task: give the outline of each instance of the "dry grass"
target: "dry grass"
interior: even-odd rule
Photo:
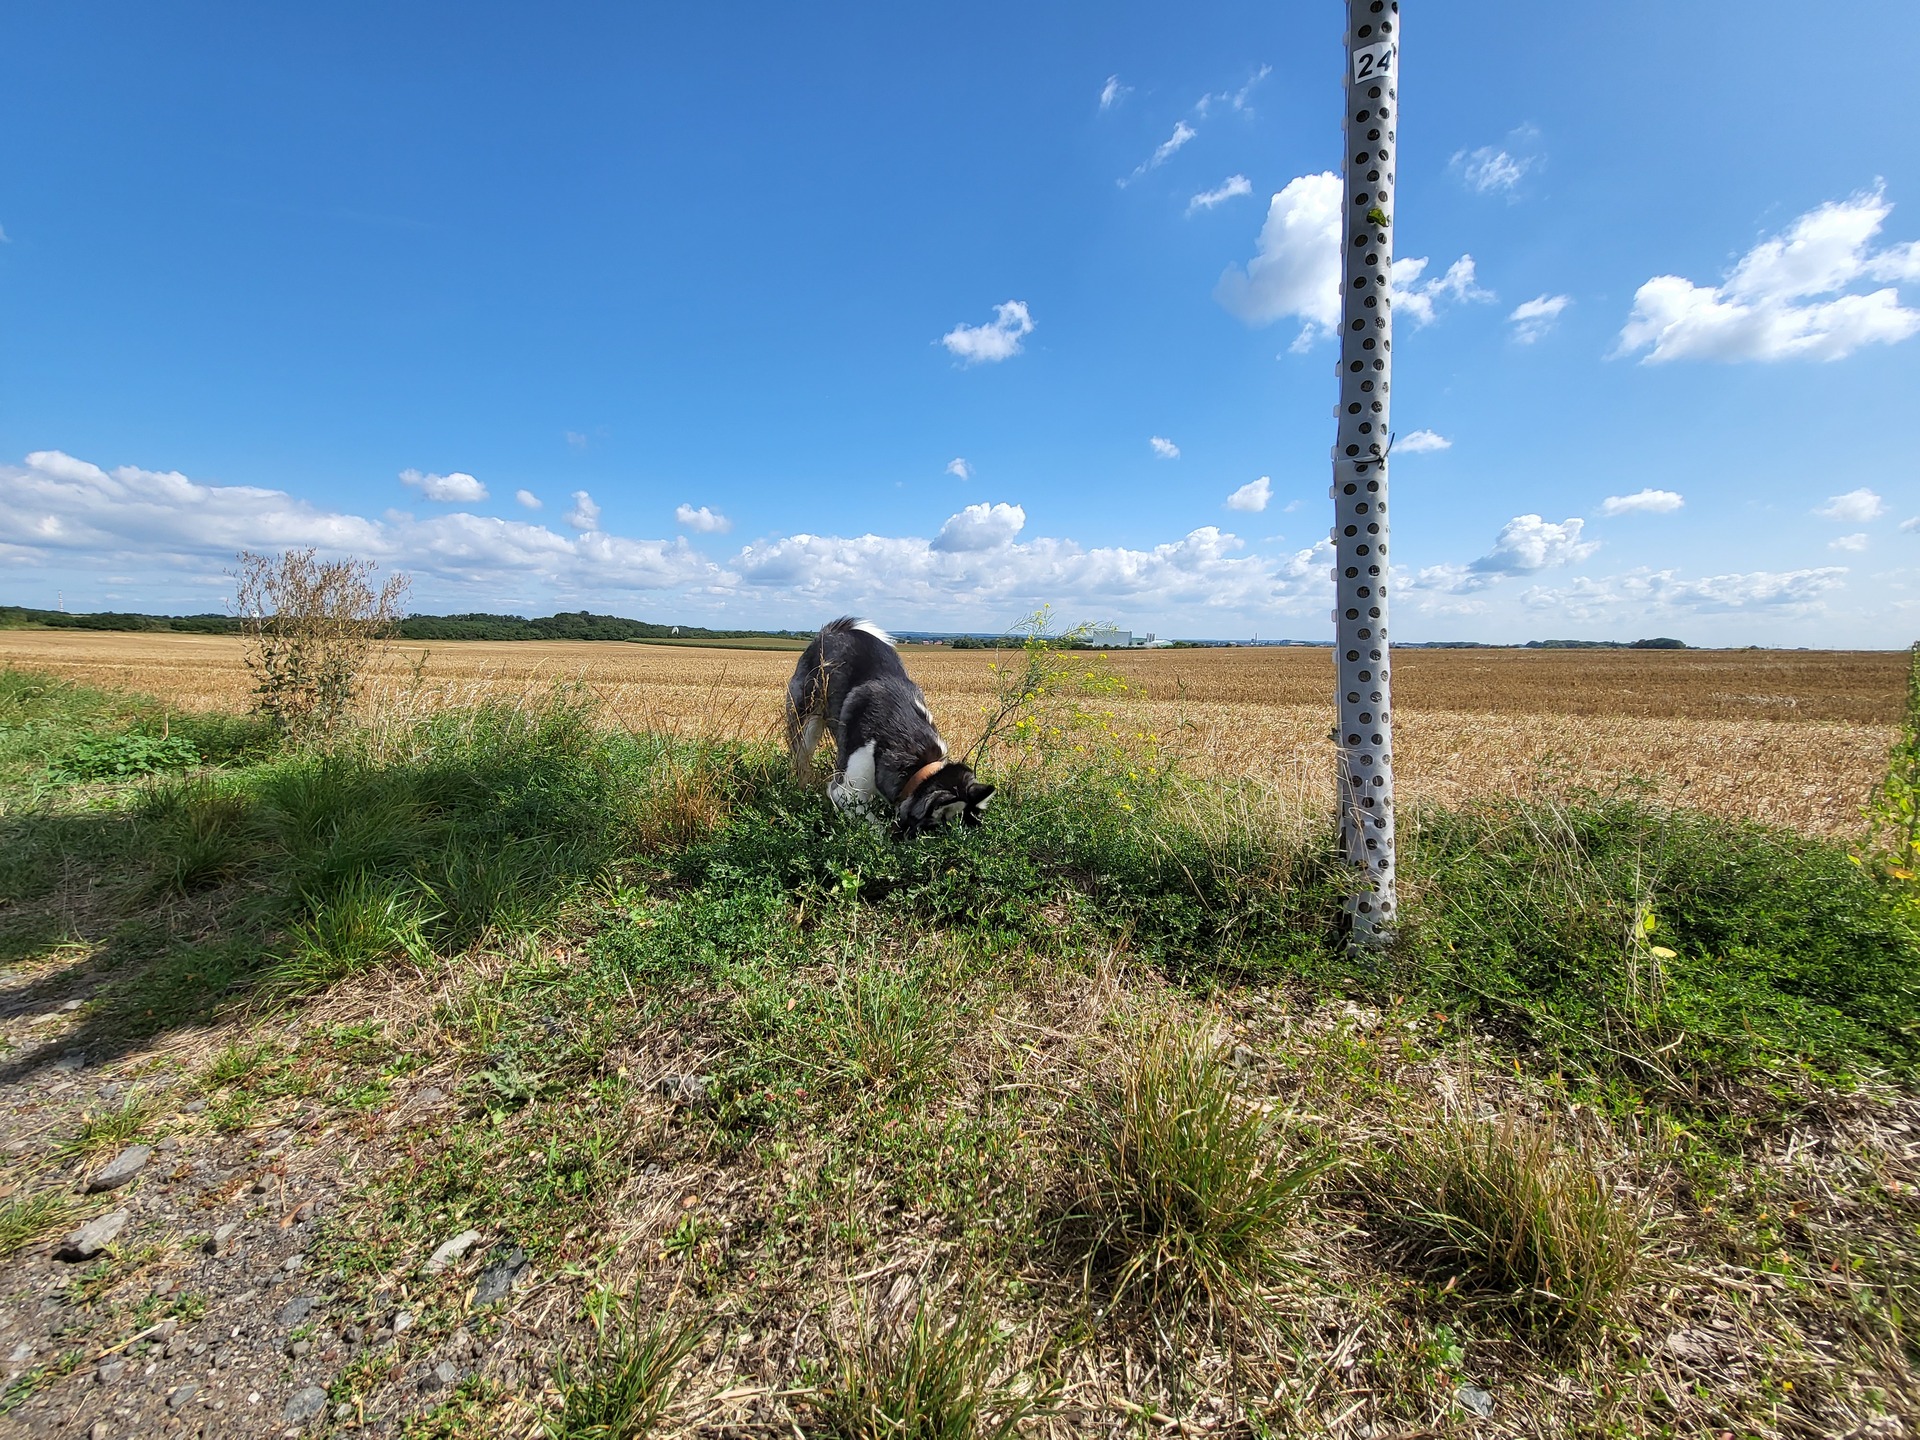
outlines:
[[[1407,651],[1398,656],[1399,772],[1403,801],[1455,804],[1471,796],[1647,782],[1660,799],[1818,834],[1851,836],[1895,734],[1905,684],[1901,652]],[[463,642],[395,648],[376,687],[383,712],[405,712],[566,683],[582,684],[625,726],[690,736],[774,739],[791,657],[783,652],[578,642]],[[1327,652],[1316,648],[1141,652],[1114,657],[1137,695],[1120,707],[1126,728],[1158,735],[1172,752],[1203,773],[1254,777],[1279,790],[1318,797],[1330,763]],[[47,670],[84,683],[143,691],[186,709],[243,706],[250,690],[239,641],[227,637],[0,631],[0,662]],[[994,687],[991,652],[909,648],[905,655],[950,739],[970,743]]]

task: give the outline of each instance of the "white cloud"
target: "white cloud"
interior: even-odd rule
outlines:
[[[1507,318],[1515,326],[1514,337],[1519,344],[1531,344],[1550,331],[1563,311],[1572,303],[1570,295],[1542,295],[1516,307]]]
[[[543,503],[540,498],[528,490],[523,488],[516,491],[515,498],[518,503],[525,508],[536,511],[543,508]]]
[[[1159,458],[1166,459],[1177,459],[1180,455],[1180,447],[1166,437],[1156,435],[1151,437],[1149,442],[1152,449]]]
[[[1920,516],[1915,516],[1901,522],[1898,528],[1903,533],[1912,533],[1920,530]]]
[[[1393,301],[1399,314],[1408,318],[1417,326],[1424,326],[1433,322],[1437,300],[1456,300],[1465,302],[1494,300],[1495,295],[1477,286],[1474,261],[1470,255],[1462,255],[1441,275],[1429,280],[1420,280],[1429,262],[1425,257],[1412,257],[1395,260],[1392,267]]]
[[[965,553],[970,553],[1002,549],[1011,543],[1025,525],[1025,513],[1023,507],[1002,503],[981,503],[968,506],[948,519],[930,545],[932,550]]]
[[[1580,539],[1585,521],[1579,518],[1572,518],[1560,523],[1547,522],[1538,514],[1528,514],[1511,519],[1499,534],[1492,551],[1474,562],[1471,568],[1482,573],[1527,573],[1584,560],[1599,548],[1599,542],[1585,542]]]
[[[1831,497],[1826,505],[1812,512],[1821,518],[1857,524],[1875,520],[1885,513],[1885,504],[1881,496],[1868,487],[1861,487],[1849,492]]]
[[[1452,440],[1428,429],[1421,429],[1413,432],[1393,442],[1392,449],[1394,453],[1426,453],[1443,451],[1452,447]]]
[[[683,528],[705,534],[723,534],[731,531],[733,523],[728,517],[713,511],[707,506],[694,507],[684,503],[677,506],[675,513],[676,522]]]
[[[1251,94],[1272,72],[1272,65],[1264,64],[1238,91],[1230,92],[1225,91],[1202,95],[1193,108],[1203,118],[1208,114],[1215,103],[1226,103],[1236,112],[1249,113],[1248,100]]]
[[[11,243],[11,238],[5,231],[4,226],[0,226],[0,243]]]
[[[487,499],[489,493],[484,485],[473,476],[463,472],[453,472],[445,475],[428,473],[410,468],[399,473],[402,484],[419,489],[427,500],[444,503],[473,503]]]
[[[379,520],[327,510],[281,491],[245,485],[203,485],[180,474],[122,466],[109,471],[56,451],[31,453],[20,467],[0,466],[0,551],[25,564],[136,571],[170,585],[183,577],[217,579],[240,549],[269,551],[310,546],[329,554],[348,554],[493,595],[503,586],[529,580],[557,587],[626,593],[729,583],[732,576],[679,541],[635,540],[599,534],[566,537],[537,524],[455,512],[418,519],[393,511]]]
[[[956,457],[947,464],[944,473],[960,480],[965,481],[972,478],[973,471],[968,461],[961,457]]]
[[[573,449],[583,451],[589,447],[589,437],[583,433],[569,430],[564,432],[564,438],[567,445]]]
[[[1225,501],[1225,507],[1236,511],[1256,513],[1264,511],[1270,502],[1272,493],[1270,477],[1263,476],[1233,491]]]
[[[1898,343],[1920,330],[1920,311],[1902,306],[1896,286],[1852,294],[1848,288],[1862,281],[1909,281],[1920,279],[1920,242],[1875,251],[1869,247],[1892,209],[1881,188],[1805,212],[1781,235],[1759,243],[1742,258],[1719,286],[1701,286],[1676,275],[1655,276],[1640,287],[1615,351],[1619,356],[1645,350],[1643,364],[1691,358],[1722,361],[1841,358],[1866,345]]]
[[[573,491],[574,506],[565,517],[568,524],[577,530],[585,532],[598,532],[601,516],[601,509],[586,490]]]
[[[1868,536],[1864,533],[1856,533],[1836,538],[1829,542],[1828,548],[1839,551],[1855,552],[1864,551],[1868,545]]]
[[[1600,515],[1610,517],[1633,513],[1670,513],[1683,507],[1684,499],[1679,493],[1663,489],[1645,488],[1630,495],[1605,497],[1600,507]]]
[[[1110,109],[1131,93],[1131,87],[1121,83],[1119,76],[1115,74],[1108,77],[1100,91],[1099,100],[1099,109],[1104,112]]]
[[[1244,175],[1234,174],[1213,189],[1192,195],[1185,212],[1190,215],[1197,210],[1209,210],[1230,199],[1252,194],[1251,182]]]
[[[1449,166],[1470,188],[1481,194],[1511,192],[1534,164],[1532,157],[1516,157],[1505,150],[1483,145],[1471,151],[1458,151],[1451,158]]]
[[[1300,352],[1337,329],[1341,306],[1339,249],[1342,224],[1342,183],[1336,174],[1327,172],[1296,178],[1273,197],[1257,242],[1257,252],[1244,268],[1231,265],[1222,275],[1213,293],[1221,306],[1250,326],[1262,326],[1288,316],[1298,317],[1304,325],[1292,348]],[[1421,281],[1429,259],[1415,256],[1394,262],[1394,303],[1416,326],[1432,322],[1438,301],[1492,299],[1491,294],[1477,287],[1473,258],[1464,255],[1437,278]]]
[[[1582,621],[1615,621],[1624,610],[1656,611],[1680,614],[1704,614],[1764,610],[1781,616],[1816,612],[1820,598],[1842,585],[1848,572],[1845,567],[1820,567],[1784,572],[1760,571],[1684,579],[1672,570],[1656,571],[1641,569],[1605,578],[1578,578],[1562,589],[1530,588],[1521,598],[1530,608],[1554,608],[1570,619]]]
[[[995,319],[987,324],[976,326],[959,325],[942,337],[942,344],[964,365],[1001,362],[1021,352],[1021,341],[1036,328],[1024,301],[1008,301],[995,306]]]
[[[1196,137],[1197,131],[1182,120],[1177,122],[1169,139],[1158,146],[1149,158],[1141,163],[1132,173],[1116,182],[1124,188],[1158,167]]]

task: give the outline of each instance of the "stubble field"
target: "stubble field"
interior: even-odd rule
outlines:
[[[1834,837],[1857,832],[1861,807],[1880,776],[1900,715],[1905,656],[1897,652],[1408,650],[1396,654],[1397,764],[1403,802],[1455,804],[1476,796],[1633,785],[1666,802]],[[791,654],[607,643],[458,643],[396,646],[383,665],[375,696],[382,708],[409,711],[492,696],[542,693],[554,685],[583,685],[628,728],[750,739],[775,736]],[[1133,693],[1112,703],[1123,730],[1156,736],[1163,750],[1200,773],[1253,777],[1311,807],[1327,792],[1330,659],[1325,649],[1120,652],[1110,659]],[[249,687],[238,641],[227,637],[0,632],[0,663],[48,671],[87,684],[141,691],[191,710],[243,706]],[[995,689],[995,653],[909,647],[904,656],[956,749],[970,747]]]

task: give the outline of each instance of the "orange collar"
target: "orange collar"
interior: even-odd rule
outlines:
[[[896,806],[903,806],[924,782],[948,764],[947,758],[943,756],[924,765],[910,777],[902,788],[895,802]]]

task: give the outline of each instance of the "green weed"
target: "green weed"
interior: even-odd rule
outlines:
[[[0,1260],[5,1259],[59,1229],[71,1213],[72,1203],[65,1195],[44,1193],[14,1198],[0,1203]]]
[[[587,1306],[596,1337],[591,1354],[577,1366],[562,1360],[551,1372],[560,1403],[542,1418],[542,1431],[548,1440],[639,1440],[655,1431],[672,1404],[681,1381],[679,1366],[704,1337],[706,1325],[663,1318],[650,1324],[642,1323],[638,1301],[601,1292]]]
[[[155,1109],[153,1101],[141,1092],[127,1094],[120,1104],[110,1109],[84,1114],[79,1128],[60,1148],[60,1153],[67,1156],[90,1155],[107,1150],[118,1150],[133,1142],[143,1131],[152,1119]]]

